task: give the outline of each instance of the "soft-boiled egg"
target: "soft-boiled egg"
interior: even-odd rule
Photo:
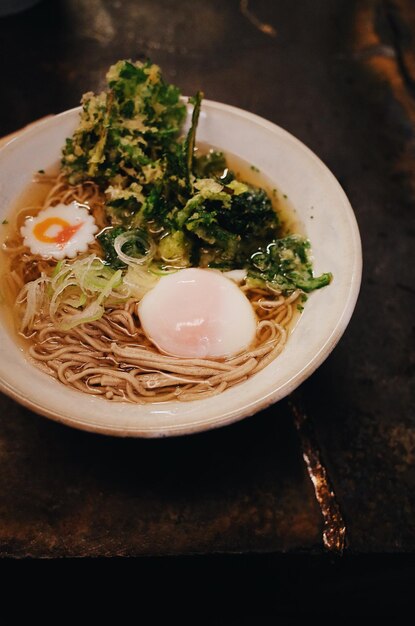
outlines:
[[[53,257],[58,260],[68,257],[73,258],[80,252],[84,252],[88,249],[88,245],[94,241],[94,234],[99,230],[93,217],[86,208],[73,201],[70,205],[61,204],[42,210],[34,217],[27,217],[24,224],[21,228],[21,233],[24,239],[24,244],[29,247],[32,253],[47,258]]]
[[[257,321],[252,307],[248,299],[235,283],[217,271],[208,269],[188,268],[161,278],[155,287],[144,296],[138,307],[139,316],[144,331],[148,338],[163,352],[171,355],[192,358],[217,357],[227,357],[238,353],[249,347],[255,337]]]

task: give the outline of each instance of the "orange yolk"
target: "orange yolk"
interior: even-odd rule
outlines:
[[[45,243],[58,243],[63,244],[69,241],[72,237],[79,229],[83,224],[83,222],[73,225],[61,218],[57,217],[49,217],[34,226],[33,233],[38,240]],[[47,232],[52,226],[61,226],[61,230],[59,230],[57,234],[51,237],[46,234]]]

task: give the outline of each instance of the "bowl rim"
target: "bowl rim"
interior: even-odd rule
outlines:
[[[348,291],[342,311],[333,330],[310,361],[291,379],[274,390],[243,407],[236,408],[216,418],[194,420],[190,425],[183,424],[144,428],[131,428],[112,426],[102,426],[97,422],[85,421],[76,417],[68,417],[64,414],[47,408],[14,389],[12,385],[0,378],[0,391],[27,408],[53,420],[81,430],[113,436],[150,438],[191,434],[217,428],[240,420],[266,408],[284,398],[300,385],[320,366],[333,350],[344,333],[353,313],[360,290],[362,271],[362,249],[360,235],[355,215],[346,194],[338,181],[321,159],[301,141],[280,126],[255,114],[234,106],[210,100],[204,100],[205,108],[222,111],[250,121],[272,133],[289,140],[295,147],[306,155],[330,180],[337,193],[342,199],[342,205],[347,217],[351,235],[350,246],[353,253],[353,262]],[[82,107],[75,107],[33,123],[28,129],[24,129],[4,144],[0,149],[0,158],[8,152],[49,127],[59,126],[61,120],[80,111]],[[188,98],[182,97],[186,103]]]

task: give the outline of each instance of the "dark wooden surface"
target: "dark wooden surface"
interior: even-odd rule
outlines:
[[[118,58],[150,56],[187,95],[202,87],[208,98],[232,104],[266,117],[294,134],[322,158],[341,182],[353,205],[361,231],[364,254],[363,286],[355,314],[340,344],[319,370],[303,385],[302,395],[315,430],[317,440],[347,526],[347,554],[409,553],[415,551],[415,429],[413,385],[414,365],[414,320],[415,66],[415,9],[411,0],[313,0],[285,1],[147,0],[124,2],[105,0],[45,0],[36,7],[17,16],[0,19],[0,61],[1,65],[0,136],[14,131],[34,119],[76,106],[83,91],[100,89],[107,67]],[[70,430],[31,413],[5,397],[0,397],[0,554],[4,556],[55,556],[178,555],[223,553],[322,554],[322,518],[303,462],[299,440],[285,402],[239,424],[198,436],[160,441],[120,441]]]

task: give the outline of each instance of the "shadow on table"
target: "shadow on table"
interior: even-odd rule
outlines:
[[[3,522],[1,542],[4,554],[35,555],[146,555],[289,550],[319,547],[321,539],[321,517],[302,459],[296,432],[283,402],[253,417],[228,427],[188,437],[154,440],[118,439],[76,431],[33,414],[2,396],[0,435],[2,442],[2,472],[0,478],[1,505]]]

